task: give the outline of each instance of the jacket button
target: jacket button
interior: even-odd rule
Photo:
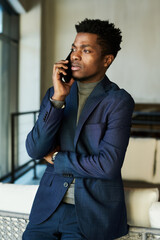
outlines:
[[[63,185],[65,186],[63,187],[68,187],[69,184],[66,182],[65,181]]]

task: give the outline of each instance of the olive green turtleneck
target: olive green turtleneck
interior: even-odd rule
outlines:
[[[87,99],[89,95],[90,95],[92,91],[98,83],[99,82],[85,83],[81,82],[77,82],[78,88],[78,108],[77,119],[77,123],[78,123],[80,115]]]

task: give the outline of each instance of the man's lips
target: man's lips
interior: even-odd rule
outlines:
[[[81,66],[78,64],[76,64],[72,63],[71,65],[71,69],[72,71],[76,71],[80,70]]]

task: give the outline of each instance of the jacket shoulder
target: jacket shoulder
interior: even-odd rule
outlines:
[[[118,102],[125,101],[130,102],[134,105],[135,103],[133,98],[130,93],[129,93],[124,89],[119,87],[116,83],[112,82],[110,82],[110,86],[109,95],[107,95],[113,99],[111,100]]]

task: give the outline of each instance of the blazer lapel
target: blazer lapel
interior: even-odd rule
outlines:
[[[66,101],[66,106],[64,112],[63,123],[61,127],[61,136],[66,139],[67,143],[67,147],[68,145],[70,146],[70,150],[74,151],[74,138],[76,129],[77,115],[78,102],[77,91],[77,85],[75,82],[71,88],[71,91],[69,95],[67,96]]]
[[[66,99],[66,111],[69,112],[70,116],[71,116],[70,121],[72,121],[72,123],[76,123],[73,125],[76,125],[77,114],[78,104],[78,96],[77,85],[75,82],[71,88],[71,91],[67,98]]]
[[[75,148],[78,140],[79,135],[84,124],[87,119],[94,109],[98,104],[99,102],[103,100],[103,99],[106,95],[106,91],[108,91],[110,87],[110,83],[111,83],[107,77],[105,76],[103,80],[99,83],[97,85],[92,92],[88,98],[82,111],[80,116],[78,124],[76,129],[74,141],[74,146]]]

